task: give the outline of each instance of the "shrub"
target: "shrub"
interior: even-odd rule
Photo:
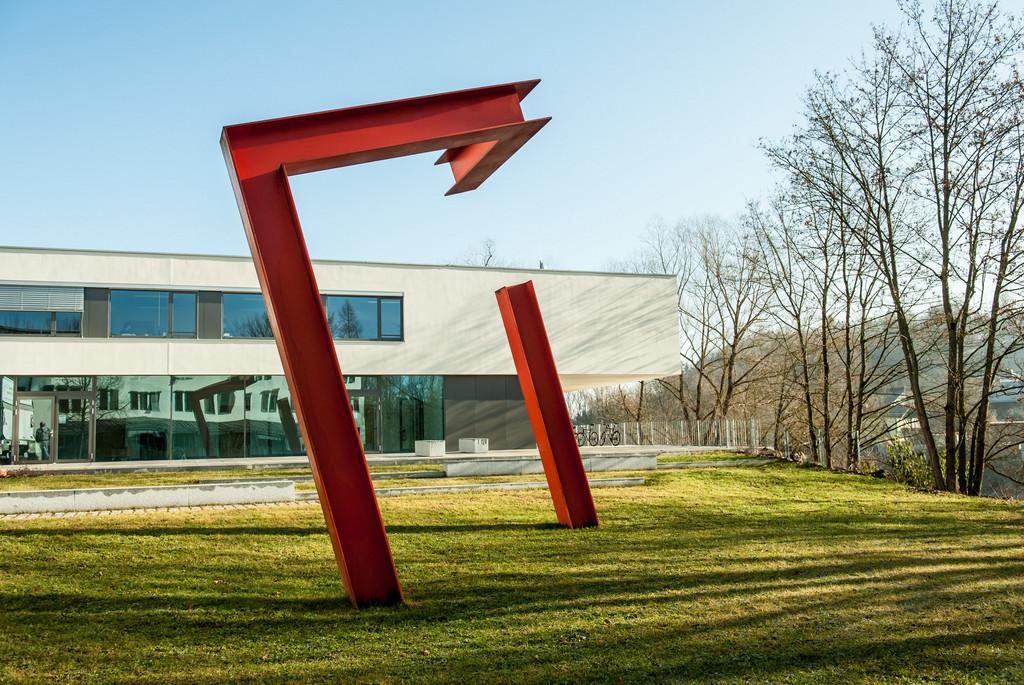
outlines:
[[[922,489],[933,489],[934,483],[926,455],[914,450],[912,443],[908,440],[900,438],[895,438],[888,443],[887,448],[888,459],[893,479],[898,482]]]

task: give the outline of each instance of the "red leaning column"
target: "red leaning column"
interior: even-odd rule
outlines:
[[[522,391],[558,519],[561,524],[573,528],[598,526],[598,518],[583,464],[532,281],[501,288],[496,294]]]
[[[448,195],[475,189],[550,119],[525,120],[519,103],[539,81],[527,81],[224,127],[221,143],[308,455],[337,562],[350,598],[358,606],[401,603],[401,589],[330,330],[288,182],[288,176],[438,150],[445,151],[437,163],[449,163],[456,181]]]

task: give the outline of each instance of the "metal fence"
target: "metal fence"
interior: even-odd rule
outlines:
[[[578,424],[574,426],[578,443],[583,446],[624,445],[656,445],[734,447],[760,447],[762,436],[760,422],[755,419],[721,419],[698,421],[651,421],[593,424]]]

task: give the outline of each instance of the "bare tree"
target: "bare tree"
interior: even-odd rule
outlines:
[[[472,250],[462,261],[463,264],[471,266],[490,267],[496,267],[509,266],[505,261],[498,256],[497,242],[492,238],[488,237],[477,247]]]
[[[1001,341],[1007,314],[1005,297],[1018,285],[1019,148],[1021,85],[1015,66],[1023,44],[1021,26],[1000,14],[995,5],[953,0],[939,3],[928,17],[916,2],[901,5],[907,19],[902,34],[877,29],[874,52],[856,63],[844,79],[822,74],[808,93],[805,123],[790,143],[768,148],[769,155],[797,187],[809,189],[836,219],[844,247],[849,237],[879,272],[896,323],[920,434],[937,488],[967,492],[979,491],[987,421],[987,408],[999,362],[1015,346]],[[937,311],[943,324],[942,347],[931,350],[930,312]],[[942,391],[929,379],[938,365],[943,369]],[[968,389],[980,373],[981,384],[968,401]],[[848,278],[845,301],[851,302]]]

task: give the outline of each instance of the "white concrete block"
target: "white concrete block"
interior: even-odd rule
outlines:
[[[74,504],[74,490],[46,490],[42,491],[17,491],[0,493],[0,514],[34,513],[57,511],[68,511]]]
[[[459,438],[459,453],[485,453],[489,451],[489,438]]]
[[[584,467],[587,472],[622,471],[657,470],[657,456],[631,456],[597,455],[583,457]]]
[[[0,493],[0,514],[82,511],[91,511],[169,507],[183,507],[213,504],[245,504],[295,500],[294,482],[288,481],[265,481],[199,485],[183,485],[101,488],[66,490],[8,492]]]
[[[445,441],[441,440],[416,440],[414,446],[416,456],[435,457],[440,457],[445,455]]]
[[[517,459],[480,459],[449,462],[444,465],[447,477],[464,477],[535,474],[543,473],[543,464],[539,458],[519,458]]]
[[[181,506],[188,506],[188,496],[185,488],[176,486],[153,486],[145,487],[79,489],[75,491],[75,501],[73,510],[80,511]]]
[[[294,481],[280,481],[256,482],[246,482],[226,484],[198,485],[192,486],[189,491],[189,505],[194,506],[210,504],[239,504],[273,502],[294,500]]]

